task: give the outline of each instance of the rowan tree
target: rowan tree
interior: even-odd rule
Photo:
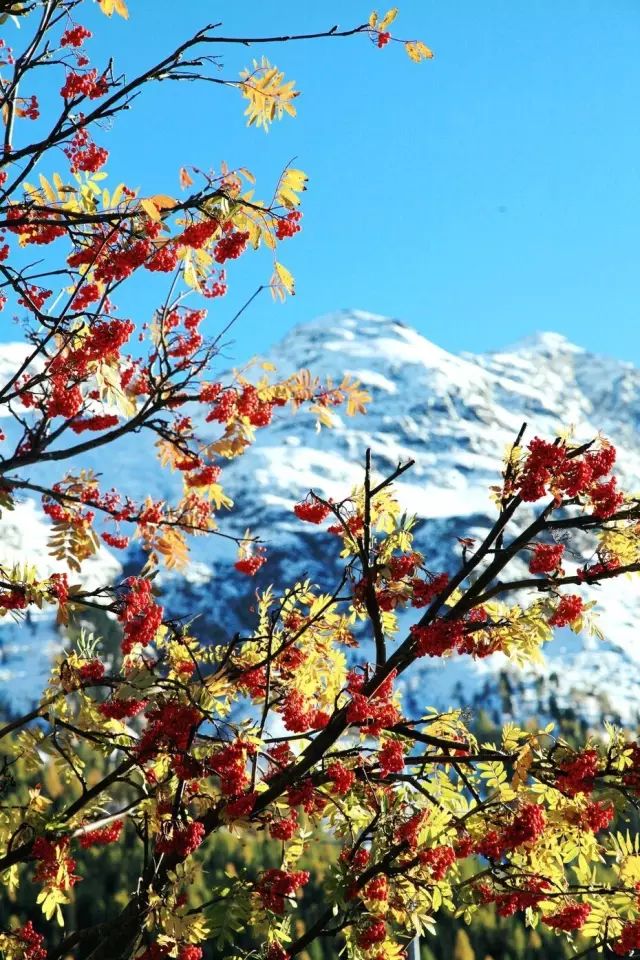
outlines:
[[[326,556],[340,556],[342,576],[330,587],[296,579],[296,558],[291,558],[291,581],[254,592],[253,575],[266,564],[277,530],[238,538],[234,569],[254,629],[215,646],[195,637],[190,623],[166,614],[152,578],[158,565],[185,566],[192,535],[226,536],[223,517],[233,506],[223,486],[225,462],[240,456],[273,418],[303,407],[329,427],[334,405],[361,414],[369,397],[348,377],[322,383],[307,370],[279,380],[272,369],[238,370],[230,381],[218,379],[218,345],[200,332],[209,300],[223,296],[233,260],[263,246],[274,263],[269,287],[277,297],[293,292],[293,280],[276,253],[301,227],[299,200],[307,179],[301,170],[286,168],[267,203],[255,199],[248,170],[179,170],[180,195],[139,193],[126,184],[105,188],[108,127],[145,86],[161,81],[211,81],[241,91],[250,125],[266,127],[278,116],[294,113],[295,85],[260,53],[237,78],[218,73],[219,54],[231,45],[363,42],[378,48],[401,43],[416,62],[432,55],[422,42],[392,37],[396,10],[349,28],[296,37],[227,37],[212,23],[134,79],[118,75],[116,62],[94,65],[82,16],[87,0],[29,0],[2,4],[4,26],[16,36],[20,53],[4,39],[0,89],[5,136],[0,168],[0,273],[4,307],[24,315],[24,351],[0,390],[9,425],[0,456],[2,509],[36,495],[51,523],[51,548],[60,570],[43,579],[35,562],[1,570],[0,615],[18,619],[32,608],[51,608],[62,625],[88,610],[109,617],[121,626],[121,650],[115,661],[83,635],[54,662],[49,685],[32,711],[5,724],[0,815],[0,872],[10,898],[19,884],[32,892],[32,909],[0,935],[6,960],[201,958],[212,942],[225,942],[232,957],[236,932],[251,931],[254,957],[281,960],[299,955],[317,939],[332,938],[355,960],[398,959],[412,934],[436,930],[440,911],[454,911],[468,921],[482,904],[578,940],[580,951],[604,946],[621,956],[640,949],[640,853],[637,835],[616,830],[640,795],[640,744],[612,726],[574,750],[548,727],[535,731],[508,723],[499,743],[477,743],[460,710],[404,715],[401,684],[423,658],[507,656],[519,665],[536,658],[558,629],[593,629],[594,588],[604,580],[640,571],[640,502],[616,486],[614,448],[604,439],[516,437],[495,490],[496,520],[481,542],[461,537],[458,569],[436,570],[413,545],[412,525],[392,486],[411,464],[380,477],[366,453],[362,484],[335,502],[312,493],[292,511],[301,524],[323,525]],[[182,477],[176,502],[136,501],[124,490],[107,490],[82,463],[83,455],[140,430],[155,433],[159,467]],[[71,923],[74,889],[95,866],[92,850],[125,840],[137,854],[135,886],[122,886],[99,924]],[[203,896],[195,880],[208,839],[222,832],[269,837],[281,844],[280,866],[230,876]],[[104,544],[122,551],[135,539],[148,555],[139,574],[89,590],[83,580],[84,563]],[[295,924],[298,897],[311,878],[299,864],[306,848],[324,838],[336,846],[322,900],[304,931]],[[147,271],[166,275],[166,295],[149,317],[123,317],[116,304],[119,288]],[[65,782],[63,802],[52,803],[39,779],[44,758]],[[123,0],[98,0],[104,14],[128,15]],[[42,84],[46,84],[47,116],[39,117]]]

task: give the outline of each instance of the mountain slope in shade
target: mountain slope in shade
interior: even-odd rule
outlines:
[[[244,457],[224,467],[224,484],[238,506],[226,524],[240,534],[247,526],[267,540],[270,558],[263,581],[282,586],[306,575],[329,589],[335,581],[334,539],[295,520],[291,507],[312,488],[324,495],[343,498],[361,480],[365,449],[370,446],[377,474],[389,474],[400,461],[412,458],[416,464],[397,486],[405,509],[419,517],[416,540],[432,570],[452,569],[457,560],[457,536],[481,536],[496,516],[488,488],[498,481],[503,453],[526,420],[529,434],[550,437],[573,424],[578,439],[589,439],[600,429],[620,450],[619,474],[625,489],[640,489],[640,444],[636,436],[640,413],[640,371],[629,364],[591,354],[554,333],[539,334],[499,352],[457,356],[446,352],[399,321],[359,311],[341,311],[294,329],[270,354],[282,374],[305,366],[321,376],[355,375],[374,398],[367,415],[350,419],[338,414],[335,429],[317,432],[309,415],[281,416]],[[500,655],[478,663],[460,657],[448,662],[423,660],[407,682],[407,693],[414,706],[464,704],[497,706],[506,695],[531,711],[547,710],[550,698],[559,705],[572,704],[587,719],[604,711],[631,721],[640,713],[640,688],[633,682],[640,658],[636,629],[638,606],[636,583],[623,580],[597,587],[604,641],[568,633],[548,648],[544,665],[519,672]],[[165,578],[165,603],[176,615],[207,611],[199,626],[205,636],[229,635],[242,625],[255,584],[228,574],[230,553],[221,540],[198,538],[194,543],[194,564],[188,583],[176,577]],[[116,457],[94,454],[91,465],[103,471],[105,487],[117,479],[120,486],[134,495],[166,496],[175,480],[144,464],[151,443],[142,435],[121,440]]]

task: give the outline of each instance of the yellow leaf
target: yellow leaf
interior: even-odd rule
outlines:
[[[111,199],[111,203],[112,207],[116,207],[123,196],[124,184],[120,183],[116,188],[112,194]]]
[[[371,29],[375,29],[377,24],[378,18],[377,12],[373,11],[370,15],[369,20],[369,25]]]
[[[365,390],[358,389],[357,382],[349,389],[347,397],[347,408],[346,410],[347,416],[354,416],[357,414],[366,413],[366,406],[371,400],[370,394]]]
[[[156,194],[149,198],[149,201],[159,210],[172,209],[177,205],[178,201],[174,198],[166,194]]]
[[[155,540],[153,545],[158,552],[164,557],[167,568],[182,570],[187,566],[189,558],[189,549],[186,541],[183,535],[176,529],[165,529]]]
[[[511,782],[512,789],[516,791],[522,786],[526,784],[529,771],[534,759],[534,755],[531,743],[527,742],[519,752],[514,765],[514,775]]]
[[[246,168],[239,168],[238,171],[249,183],[255,184],[256,180],[254,175]]]
[[[189,256],[184,258],[183,271],[184,282],[193,289],[200,291],[201,289],[200,283],[198,277],[196,268],[192,258]]]
[[[299,205],[300,201],[298,194],[306,190],[306,185],[308,181],[307,175],[301,170],[292,168],[288,168],[282,175],[276,193],[276,201],[290,209],[292,209]]]
[[[64,185],[62,179],[59,174],[54,172],[52,178],[60,199],[64,199]]]
[[[381,22],[376,26],[379,31],[385,31],[393,22],[396,18],[398,13],[398,7],[393,7],[386,13]]]
[[[162,219],[159,209],[151,199],[140,199],[140,205],[151,220],[158,222]]]
[[[290,295],[295,295],[295,283],[294,278],[288,269],[278,262],[275,262],[274,266],[275,272],[282,285]]]
[[[115,12],[124,19],[128,19],[128,10],[124,0],[98,0],[100,8],[104,14],[110,17]]]
[[[47,199],[52,202],[56,202],[57,198],[56,194],[49,183],[47,179],[44,175],[40,174],[39,178],[42,189]]]
[[[265,57],[260,63],[254,61],[252,70],[247,69],[241,72],[241,82],[237,84],[241,90],[242,95],[250,102],[244,114],[248,117],[247,124],[261,126],[266,130],[275,117],[280,119],[285,112],[294,117],[296,112],[291,102],[299,94],[294,89],[294,81],[284,83],[284,73],[271,65]]]
[[[412,61],[416,62],[420,62],[426,59],[432,59],[434,56],[433,52],[422,41],[416,41],[412,42],[406,42],[405,47],[407,54]]]

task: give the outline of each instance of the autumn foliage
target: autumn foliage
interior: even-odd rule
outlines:
[[[301,410],[330,428],[336,407],[351,415],[363,413],[370,397],[348,376],[322,382],[306,369],[283,379],[268,365],[255,364],[222,381],[217,361],[219,341],[205,336],[207,311],[227,292],[235,260],[263,247],[272,263],[267,287],[276,298],[293,293],[293,279],[278,252],[302,228],[303,171],[287,166],[266,203],[256,198],[248,169],[176,170],[176,191],[146,196],[124,183],[107,186],[108,127],[140,89],[161,79],[195,80],[208,72],[210,50],[260,44],[255,38],[228,38],[211,24],[133,80],[91,59],[91,32],[81,21],[89,0],[38,0],[3,5],[3,24],[21,49],[2,41],[1,99],[5,133],[0,172],[0,285],[4,310],[24,318],[24,351],[0,389],[8,426],[0,451],[0,504],[8,511],[24,496],[38,497],[51,526],[50,548],[60,569],[43,579],[34,563],[0,570],[0,615],[20,620],[32,608],[49,609],[63,626],[96,611],[118,624],[121,648],[115,660],[84,635],[54,663],[48,687],[31,713],[9,720],[0,732],[3,742],[0,873],[8,898],[26,884],[33,908],[0,934],[5,960],[202,958],[212,943],[232,944],[236,931],[251,931],[254,957],[277,960],[300,955],[316,939],[332,938],[355,960],[397,959],[414,933],[435,931],[442,910],[470,919],[483,904],[575,939],[580,951],[605,944],[618,956],[640,949],[640,844],[624,823],[640,794],[640,745],[612,726],[576,750],[552,731],[507,724],[498,743],[477,743],[459,710],[404,715],[401,684],[421,658],[484,657],[499,653],[520,664],[536,659],[558,629],[595,630],[593,588],[604,580],[640,570],[640,503],[616,485],[614,448],[604,439],[515,437],[495,490],[496,522],[481,542],[462,538],[459,568],[437,571],[413,545],[412,524],[395,496],[393,484],[412,464],[380,477],[366,454],[362,485],[333,502],[313,492],[291,509],[300,524],[323,525],[325,555],[340,558],[340,582],[319,586],[292,578],[254,594],[254,575],[269,564],[268,544],[250,532],[235,540],[238,556],[228,564],[254,629],[213,647],[166,613],[152,577],[158,566],[185,567],[192,535],[225,536],[224,515],[234,507],[224,487],[224,471],[274,419]],[[83,467],[83,455],[141,430],[155,435],[159,467],[182,477],[177,501],[133,500],[125,490],[103,489],[98,475]],[[138,883],[122,890],[97,926],[68,921],[75,889],[92,868],[91,852],[127,840],[137,849]],[[209,838],[227,832],[278,841],[281,862],[253,876],[237,874],[198,900],[194,883]],[[267,128],[275,118],[295,115],[296,85],[261,54],[236,78],[207,74],[218,85],[234,88],[245,98],[248,124]],[[395,38],[395,9],[349,29],[269,41],[369,42],[374,59],[399,42],[414,62],[433,56],[423,42]],[[306,847],[330,836],[337,849],[323,894],[304,930],[294,924],[300,896],[312,878],[302,864]],[[84,563],[102,548],[123,551],[136,541],[147,559],[137,574],[89,590],[83,578]],[[165,297],[149,317],[122,316],[117,306],[119,287],[146,272],[166,275]],[[57,768],[65,786],[64,803],[53,804],[38,780],[43,760]],[[128,17],[123,0],[98,0],[104,14]],[[39,72],[56,95],[40,117]],[[56,482],[42,480],[37,468],[58,465]],[[580,532],[582,558],[565,546]]]

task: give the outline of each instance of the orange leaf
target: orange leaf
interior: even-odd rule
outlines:
[[[188,172],[186,168],[181,167],[179,173],[180,185],[183,190],[194,183],[193,179]]]

